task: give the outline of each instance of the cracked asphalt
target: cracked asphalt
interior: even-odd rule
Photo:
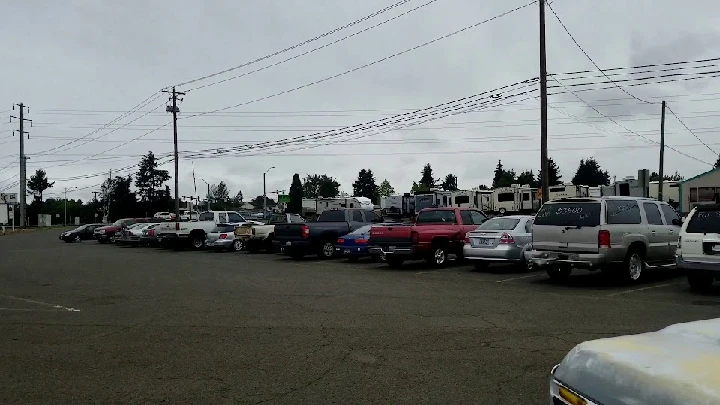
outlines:
[[[434,271],[419,263],[394,271],[381,264],[307,260],[296,262],[274,255],[233,253],[181,252],[102,245],[92,242],[63,244],[52,231],[0,238],[0,400],[3,404],[192,403],[222,404],[421,403],[545,404],[549,371],[575,344],[591,339],[656,330],[673,323],[718,317],[720,312],[720,291],[700,296],[689,291],[683,278],[664,271],[640,286],[616,285],[599,275],[579,271],[564,285],[553,284],[542,274],[497,267],[481,274],[465,264]]]

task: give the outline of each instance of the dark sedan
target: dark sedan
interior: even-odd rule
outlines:
[[[59,235],[59,239],[69,243],[75,242],[79,242],[83,240],[90,240],[94,239],[94,233],[95,229],[109,225],[107,224],[86,224],[72,230],[64,232]]]

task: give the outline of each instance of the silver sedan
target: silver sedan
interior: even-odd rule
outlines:
[[[463,256],[467,259],[472,260],[477,269],[484,269],[491,262],[500,262],[513,263],[524,266],[526,262],[525,257],[525,252],[532,241],[532,232],[533,216],[525,215],[512,215],[491,218],[485,222],[473,231],[467,233],[463,250]]]

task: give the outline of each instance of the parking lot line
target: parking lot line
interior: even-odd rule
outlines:
[[[534,274],[526,275],[522,276],[505,279],[496,281],[498,283],[502,283],[517,280],[535,277],[541,276],[543,274],[536,273]]]
[[[80,312],[80,310],[75,308],[67,307],[48,303],[29,299],[22,298],[8,295],[0,294],[0,298],[12,299],[21,301],[34,304],[48,306],[58,310],[61,310],[71,312]]]
[[[673,285],[685,284],[685,282],[679,282],[677,283],[670,283],[651,286],[628,290],[618,292],[609,294],[606,296],[610,297],[619,295],[648,290],[652,289],[665,287]]]

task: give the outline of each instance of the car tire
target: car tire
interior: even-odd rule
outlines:
[[[111,235],[109,238],[109,243],[113,244],[116,243],[116,237],[115,235]]]
[[[687,277],[691,290],[699,292],[706,292],[711,289],[714,282],[714,277],[705,275],[688,275]]]
[[[425,259],[432,267],[439,268],[446,266],[448,260],[448,256],[447,251],[445,245],[437,244],[439,245],[435,245],[431,248],[430,255]]]
[[[499,215],[504,216],[506,213],[506,209],[504,208],[500,208],[498,211]]]
[[[242,251],[245,247],[243,241],[239,239],[235,239],[233,242],[233,245],[232,250],[238,252]]]
[[[193,250],[202,250],[205,246],[205,235],[201,234],[195,234],[190,237],[190,245]]]
[[[569,276],[571,274],[572,270],[570,266],[562,265],[551,265],[546,269],[546,272],[552,281],[562,281],[566,280]]]
[[[386,260],[385,260],[389,267],[394,268],[399,268],[403,266],[404,260],[401,258],[394,257],[392,256],[387,256],[386,254]]]
[[[79,235],[76,235],[73,240],[73,242],[81,242],[81,239]]]
[[[641,281],[644,275],[646,267],[645,264],[644,252],[640,249],[636,248],[631,248],[627,253],[625,258],[623,261],[623,266],[620,275],[623,279],[625,281],[632,283],[637,283]]]
[[[318,257],[321,259],[329,259],[334,257],[335,253],[335,245],[333,241],[327,240],[328,241],[324,241],[320,247],[320,251],[318,253]]]

